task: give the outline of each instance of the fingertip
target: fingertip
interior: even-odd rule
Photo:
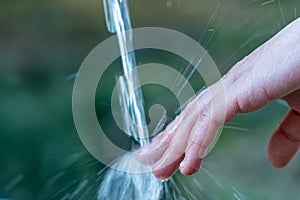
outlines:
[[[299,148],[299,144],[290,142],[287,138],[284,137],[278,129],[273,135],[270,140],[267,150],[267,155],[268,159],[273,166],[277,168],[283,168],[289,164],[292,159],[297,153]]]
[[[198,172],[201,167],[203,160],[203,159],[198,158],[193,160],[187,161],[188,160],[183,160],[180,165],[180,172],[183,174],[188,176],[193,174],[197,172]]]
[[[184,154],[177,159],[175,161],[171,162],[164,160],[162,160],[155,164],[153,168],[153,173],[158,179],[163,180],[163,181],[168,179],[178,170],[179,166],[184,157]]]
[[[284,158],[284,160],[282,157],[278,156],[275,155],[274,152],[268,150],[267,155],[269,161],[274,167],[279,168],[284,168],[290,161],[290,159],[288,160]]]
[[[156,178],[161,180],[163,181],[167,180],[177,171],[178,167],[174,165],[170,165],[170,166],[160,168],[154,167],[153,169],[153,173]]]
[[[294,154],[292,155],[287,156],[281,153],[280,150],[273,150],[271,149],[267,151],[267,156],[269,161],[274,167],[279,168],[283,168],[287,166],[290,162],[294,156]]]

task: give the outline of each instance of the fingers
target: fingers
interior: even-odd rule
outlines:
[[[145,164],[152,164],[158,161],[161,157],[167,148],[174,135],[166,132],[162,132],[164,133],[159,134],[153,141],[152,143],[138,150],[136,156],[138,160]]]
[[[169,145],[167,149],[159,160],[153,167],[153,172],[156,177],[160,179],[167,179],[174,174],[179,167],[180,163],[184,157],[184,154],[189,135],[188,133],[190,133],[192,129],[196,119],[196,113],[190,113],[192,114],[186,116],[185,120],[181,123],[177,131]]]
[[[280,168],[286,166],[296,154],[298,152],[300,145],[300,113],[294,110],[290,110],[273,135],[270,140],[268,148],[268,158],[271,163],[276,167]]]
[[[177,131],[181,122],[185,116],[185,112],[182,112],[172,123],[168,125],[166,129],[153,139],[153,141],[148,145],[144,147],[142,147],[138,150],[136,155],[137,159],[143,163],[148,164],[153,164],[159,160],[168,147],[174,136],[176,131]]]
[[[177,170],[181,162],[184,157],[184,154],[182,154],[182,155],[178,157],[174,157],[175,160],[174,161],[172,157],[172,162],[168,161],[167,161],[164,163],[158,164],[153,170],[153,174],[159,179],[165,181],[163,180],[168,180]]]
[[[163,180],[167,179],[174,174],[180,165],[181,172],[186,175],[190,175],[198,171],[201,165],[207,149],[213,141],[220,126],[224,123],[225,117],[225,100],[222,83],[221,85],[220,83],[213,86],[209,89],[205,91],[191,102],[188,105],[182,112],[160,135],[155,138],[151,144],[143,148],[137,152],[137,158],[144,163],[156,163],[153,167],[153,172],[156,177]],[[233,112],[227,112],[228,114]]]
[[[291,160],[299,150],[300,142],[300,89],[282,98],[287,101],[291,108],[291,109],[287,115],[276,130],[270,140],[268,148],[268,157],[271,163],[275,166],[279,168],[286,166]]]
[[[224,93],[216,93],[213,99],[210,95],[213,93],[205,92],[206,95],[202,95],[189,104],[187,108],[183,112],[184,116],[178,129],[174,132],[175,136],[170,142],[168,147],[165,151],[163,155],[153,167],[153,172],[155,176],[161,179],[167,179],[176,172],[179,166],[182,173],[186,175],[190,175],[198,171],[201,165],[207,149],[214,139],[219,128],[224,122],[225,118]],[[215,86],[215,91],[219,91]]]
[[[215,124],[211,123],[210,116],[208,116],[204,117],[200,115],[197,120],[193,128],[185,151],[185,155],[186,155],[180,165],[180,170],[182,174],[189,175],[193,174],[199,170],[200,168],[207,149],[212,142],[217,132],[219,126]]]

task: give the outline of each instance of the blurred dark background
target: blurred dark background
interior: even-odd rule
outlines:
[[[81,180],[87,174],[91,175],[85,179],[94,178],[93,174],[104,166],[87,153],[78,136],[72,119],[72,89],[75,75],[85,57],[92,49],[111,35],[106,29],[102,4],[102,0],[67,0],[63,1],[27,0],[1,0],[0,5],[0,151],[0,198],[13,199],[58,199],[73,188],[72,184]],[[290,22],[300,15],[300,0],[276,0],[272,1],[262,0],[170,0],[129,0],[133,28],[150,26],[170,28],[181,32],[193,38],[206,48],[223,74],[235,63],[272,36]],[[206,160],[206,167],[225,185],[232,185],[250,199],[297,199],[300,195],[299,189],[300,179],[299,156],[286,168],[279,170],[271,166],[267,161],[265,152],[268,139],[288,108],[283,102],[273,102],[261,111],[237,116],[228,126],[244,128],[246,131],[229,128],[224,129],[219,141]],[[105,114],[100,120],[107,130],[113,133],[116,129],[109,114],[111,89],[114,83],[116,73],[120,73],[120,66],[110,67],[99,86],[107,89],[96,95],[96,110]],[[138,64],[150,62],[165,63],[179,69],[187,64],[172,55],[159,52],[146,51],[137,53]],[[146,104],[161,98],[168,102],[172,95],[164,95],[163,89],[155,88],[144,88]],[[91,187],[97,188],[97,182],[90,182]],[[167,109],[175,110],[177,103]],[[194,84],[197,89],[202,87]],[[190,82],[196,81],[197,76]]]

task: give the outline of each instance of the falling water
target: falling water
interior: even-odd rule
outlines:
[[[112,33],[116,33],[119,45],[119,49],[121,54],[121,58],[124,76],[118,76],[119,86],[118,91],[119,93],[120,105],[123,112],[123,116],[124,131],[131,136],[136,140],[143,146],[149,142],[148,137],[149,136],[146,122],[145,114],[143,106],[143,98],[141,90],[138,86],[139,86],[139,82],[137,73],[133,70],[136,65],[135,55],[134,52],[129,52],[133,47],[133,36],[131,30],[132,29],[130,19],[129,12],[126,0],[103,0],[104,5],[107,28]],[[127,32],[125,35],[125,30]]]
[[[150,142],[143,105],[143,98],[141,89],[137,89],[139,82],[137,74],[133,69],[136,65],[136,62],[134,52],[124,53],[133,48],[132,39],[131,25],[128,8],[126,0],[104,0],[104,5],[106,21],[108,29],[111,33],[116,33],[117,35],[124,75],[117,78],[118,84],[119,101],[122,112],[124,131],[131,136],[143,146]],[[112,164],[112,169],[107,170],[99,189],[97,199],[107,199],[108,197],[113,200],[128,199],[151,199],[156,200],[160,198],[162,194],[163,185],[160,181],[156,179],[152,173],[131,173],[132,171],[139,172],[145,171],[145,168],[149,167],[142,164],[135,159],[134,155],[128,153],[119,158]],[[124,171],[119,171],[114,169],[127,169]],[[126,30],[128,34],[124,34]]]

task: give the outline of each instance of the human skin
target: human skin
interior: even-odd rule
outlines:
[[[142,148],[137,152],[137,158],[141,161],[152,165],[153,172],[156,177],[163,180],[167,179],[175,173],[179,167],[181,174],[190,175],[198,171],[200,168],[207,149],[212,142],[219,128],[225,123],[231,120],[236,114],[251,112],[260,109],[272,101],[278,99],[283,99],[289,104],[290,110],[273,134],[269,142],[267,153],[269,161],[276,167],[280,168],[286,166],[296,154],[300,147],[300,18],[298,18],[283,29],[277,34],[246,57],[233,66],[230,71],[217,82],[205,90],[193,99],[176,118],[173,122],[168,125],[149,145]],[[212,93],[213,90],[220,92]],[[215,88],[223,88],[219,90]]]

